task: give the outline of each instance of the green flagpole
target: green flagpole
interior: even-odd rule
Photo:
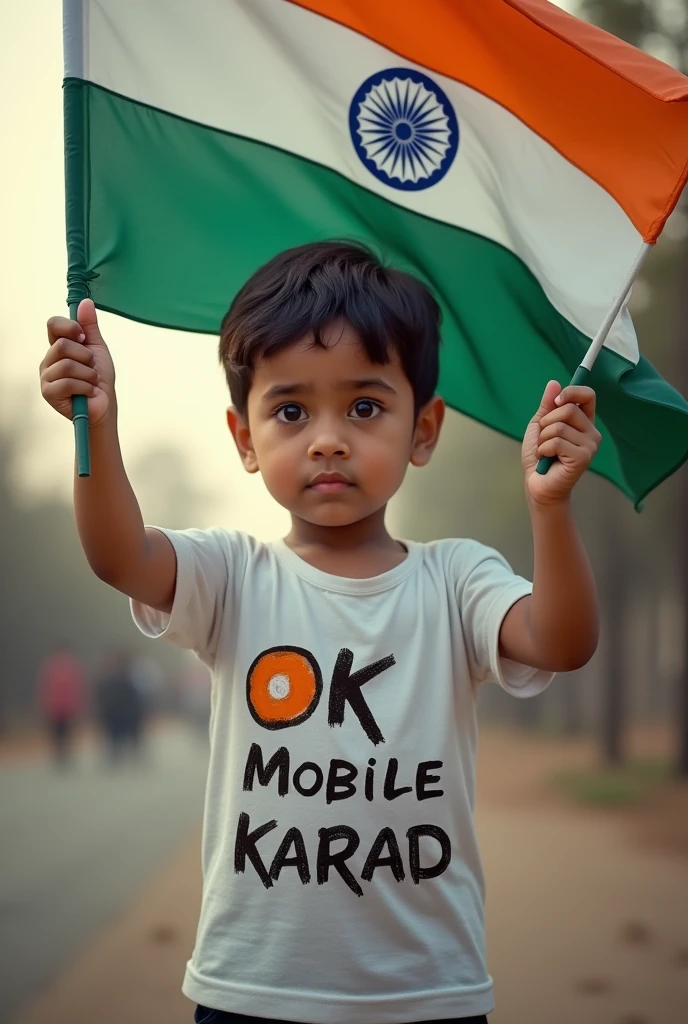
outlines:
[[[87,185],[85,170],[85,156],[87,149],[87,122],[85,106],[87,102],[87,93],[81,80],[67,78],[64,83],[64,135],[67,255],[68,259],[67,281],[68,291],[67,301],[71,318],[76,320],[79,302],[90,295],[89,282],[92,275],[88,273],[86,249]],[[72,399],[72,419],[74,424],[77,472],[80,477],[90,477],[90,461],[87,395],[74,395]]]
[[[86,395],[74,395],[71,400],[72,414],[72,421],[74,426],[77,472],[79,477],[90,477],[90,457],[88,411],[88,400]],[[71,319],[76,319],[78,303],[74,303],[69,306]]]
[[[652,244],[644,241],[640,250],[610,309],[591,344],[583,360],[576,370],[568,386],[584,385],[589,377],[597,357],[622,306],[630,291],[644,259]],[[536,468],[537,473],[545,475],[556,460],[556,457],[541,457],[538,461]]]

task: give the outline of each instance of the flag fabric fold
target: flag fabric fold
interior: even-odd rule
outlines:
[[[444,319],[440,390],[450,406],[512,437],[520,438],[547,379],[569,380],[644,242],[655,242],[688,176],[688,79],[666,65],[540,0],[426,0],[406,3],[403,18],[390,0],[126,0],[65,0],[66,145],[82,153],[81,173],[67,179],[68,217],[84,251],[70,257],[98,306],[152,324],[215,333],[232,296],[255,269],[283,248],[330,237],[360,240],[428,282],[440,302]],[[637,502],[688,457],[688,404],[639,354],[633,326],[625,306],[601,350],[591,380],[599,395],[599,418],[604,440],[593,467]]]

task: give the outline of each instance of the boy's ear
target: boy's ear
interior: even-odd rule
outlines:
[[[227,422],[245,469],[250,473],[255,473],[259,471],[258,461],[253,446],[248,424],[235,407],[228,407],[227,412]]]
[[[445,414],[445,402],[439,395],[435,395],[419,412],[415,427],[410,458],[410,462],[413,466],[420,467],[427,465],[437,444]]]

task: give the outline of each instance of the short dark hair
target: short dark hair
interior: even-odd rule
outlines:
[[[404,372],[413,388],[415,413],[435,394],[439,373],[440,307],[428,288],[413,275],[383,265],[369,248],[349,242],[330,241],[307,244],[283,251],[256,271],[237,294],[222,321],[219,349],[233,403],[240,413],[245,416],[254,369],[259,357],[268,357],[311,332],[314,344],[325,347],[321,331],[340,318],[346,320],[357,333],[371,363],[388,364],[390,345],[397,352]]]

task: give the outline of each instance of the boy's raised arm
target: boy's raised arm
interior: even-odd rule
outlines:
[[[570,496],[574,485],[590,464],[600,444],[601,436],[595,427],[595,393],[588,387],[569,386],[562,390],[556,381],[548,382],[540,407],[528,425],[523,442],[522,455],[534,542],[533,594],[516,603],[505,616],[500,633],[500,651],[503,657],[550,671],[570,671],[583,666],[594,655],[599,635],[599,609],[594,576],[572,512]],[[546,475],[537,474],[537,461],[544,456],[557,458]]]
[[[71,396],[78,393],[88,395],[92,475],[84,479],[75,474],[74,491],[75,516],[80,540],[90,566],[99,578],[131,597],[161,611],[170,612],[174,598],[176,574],[176,556],[170,541],[157,530],[146,530],[138,503],[125,472],[118,438],[114,364],[100,333],[92,300],[82,300],[78,312],[78,322],[57,316],[48,322],[49,349],[40,366],[41,390],[46,401],[62,415],[71,419]]]

